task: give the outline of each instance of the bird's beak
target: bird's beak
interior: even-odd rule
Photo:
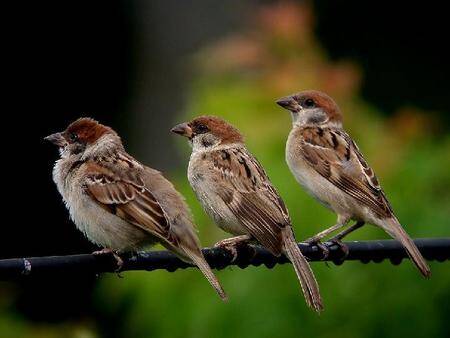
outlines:
[[[59,147],[61,147],[65,146],[67,142],[66,141],[62,134],[63,133],[54,133],[44,138],[44,140],[48,141],[54,144]]]
[[[292,97],[288,96],[289,97],[284,97],[277,100],[276,103],[280,106],[286,109],[290,110],[290,108],[293,108],[294,99],[293,101]]]
[[[193,137],[193,133],[192,128],[187,124],[189,123],[181,123],[172,128],[171,131],[172,132],[188,138],[190,139]]]

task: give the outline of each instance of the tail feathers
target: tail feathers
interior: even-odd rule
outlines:
[[[306,301],[309,306],[317,312],[323,311],[323,305],[318,284],[308,262],[301,252],[295,240],[294,236],[290,227],[286,227],[283,231],[284,252],[292,263],[300,283]]]
[[[216,291],[220,297],[224,301],[228,301],[228,297],[222,287],[216,276],[214,274],[209,265],[206,261],[201,251],[198,253],[191,250],[184,250],[186,254],[189,258],[200,270],[211,285]]]
[[[428,265],[422,255],[413,241],[399,223],[397,219],[393,218],[389,219],[383,227],[385,231],[389,233],[393,238],[401,242],[406,250],[408,255],[412,261],[425,278],[429,278],[431,275],[431,271]]]

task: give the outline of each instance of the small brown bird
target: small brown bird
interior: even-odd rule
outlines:
[[[201,204],[212,219],[225,231],[237,236],[222,241],[217,244],[229,249],[241,242],[256,240],[273,254],[279,257],[283,252],[290,259],[298,276],[307,304],[318,312],[323,309],[319,288],[311,268],[296,243],[287,209],[278,193],[271,183],[263,168],[246,148],[243,137],[238,130],[223,120],[213,116],[201,116],[188,123],[183,123],[174,127],[171,131],[188,138],[192,146],[192,152],[188,168],[188,179]]]
[[[308,241],[316,243],[329,234],[343,227],[351,220],[355,220],[356,224],[344,230],[331,240],[340,242],[343,237],[367,223],[373,224],[381,228],[394,238],[402,243],[411,259],[423,275],[428,278],[431,274],[429,267],[414,243],[399,223],[373,171],[367,163],[355,143],[343,129],[341,112],[334,100],[324,93],[310,90],[298,93],[278,100],[277,104],[290,111],[293,122],[293,127],[288,138],[286,148],[286,159],[289,167],[298,182],[314,197],[321,203],[332,210],[338,215],[337,224],[323,231],[313,237]]]
[[[140,163],[125,152],[120,138],[114,130],[89,118],[81,118],[68,126],[64,132],[56,133],[44,138],[59,147],[61,157],[54,165],[53,178],[77,228],[84,233],[89,240],[105,249],[96,253],[135,251],[158,242],[185,261],[196,264],[222,299],[226,300],[227,296],[203,256],[190,212],[183,198],[169,181],[164,178],[161,173]],[[120,257],[118,261],[119,269],[121,265]]]

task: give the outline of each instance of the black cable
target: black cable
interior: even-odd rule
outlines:
[[[56,256],[25,258],[17,258],[0,260],[0,280],[9,280],[52,275],[75,274],[96,274],[115,271],[117,267],[115,258],[111,255],[79,254],[81,255]],[[339,245],[332,243],[325,243],[329,250],[329,254],[325,261],[331,261],[337,264],[341,264],[345,261],[358,260],[364,263],[373,262],[380,262],[388,258],[393,264],[400,264],[403,259],[408,257],[405,251],[399,242],[392,240],[375,240],[371,241],[362,241],[344,242],[348,249],[347,257]],[[271,269],[275,264],[282,264],[288,262],[285,256],[277,257],[273,256],[265,249],[259,246],[252,246],[244,245],[237,248],[237,258],[233,261],[233,255],[226,250],[219,248],[207,248],[202,250],[211,268],[222,269],[228,266],[235,265],[244,268],[250,265],[258,266],[262,264]],[[160,269],[172,271],[193,266],[182,261],[173,254],[167,251],[151,251],[149,252],[140,252],[134,255],[123,255],[124,264],[121,271],[138,270],[146,270],[150,271]],[[450,238],[428,238],[414,240],[425,259],[443,262],[450,259]],[[298,243],[302,253],[311,261],[319,261],[323,259],[323,251],[316,246],[310,246],[303,243]]]

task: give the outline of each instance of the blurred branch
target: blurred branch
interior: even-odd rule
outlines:
[[[114,272],[116,268],[116,261],[113,256],[108,254],[103,255],[82,254],[78,255],[5,259],[0,261],[0,280],[7,280],[24,278],[32,276],[42,276],[68,274],[97,274],[107,272]],[[329,248],[329,254],[325,261],[331,261],[338,265],[346,261],[358,260],[364,263],[379,262],[388,259],[395,265],[399,264],[407,255],[400,243],[393,240],[376,240],[372,241],[354,241],[345,243],[349,250],[346,258],[338,245],[329,242],[323,243]],[[276,257],[260,246],[244,245],[237,248],[237,258],[233,262],[233,255],[226,250],[219,248],[207,248],[202,250],[211,268],[222,269],[233,264],[245,269],[249,265],[259,266],[263,264],[270,269],[275,265],[289,262],[284,256]],[[134,255],[122,255],[124,263],[122,271],[137,270],[145,270],[149,271],[161,269],[172,271],[193,266],[182,261],[173,254],[167,251],[153,251],[151,252],[140,252]],[[428,239],[418,239],[414,241],[427,260],[436,260],[442,262],[450,259],[450,238],[432,238]],[[299,247],[305,256],[311,261],[322,261],[322,251],[316,246],[311,246],[299,242]]]

